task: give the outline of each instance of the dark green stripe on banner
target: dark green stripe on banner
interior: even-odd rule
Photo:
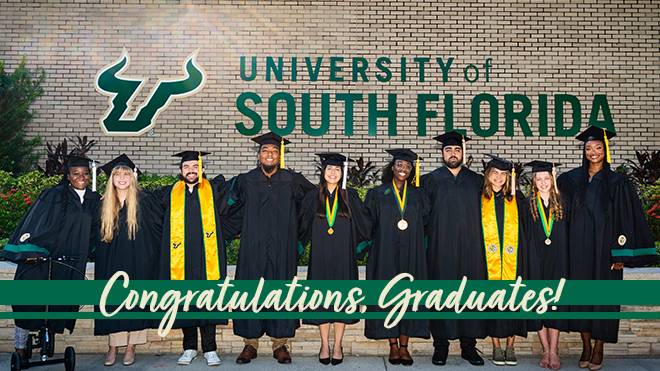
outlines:
[[[548,312],[542,315],[531,313],[483,312],[465,312],[460,314],[451,312],[406,312],[405,319],[660,319],[660,312]],[[177,314],[177,319],[383,319],[387,316],[387,312],[378,312],[356,313],[351,314],[328,312],[262,312],[258,313],[246,312],[186,312]],[[0,319],[102,319],[106,318],[99,312],[0,312]],[[110,318],[113,319],[162,319],[164,313],[134,312],[132,313],[120,313]]]

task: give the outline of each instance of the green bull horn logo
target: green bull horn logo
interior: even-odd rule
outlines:
[[[183,65],[184,77],[170,80],[159,80],[142,105],[136,109],[134,115],[129,115],[132,101],[148,79],[121,77],[122,73],[128,68],[130,61],[128,52],[124,49],[120,58],[114,62],[106,66],[98,72],[95,81],[96,90],[102,94],[109,96],[109,108],[100,120],[101,126],[105,133],[111,135],[141,135],[153,127],[158,116],[170,103],[175,98],[183,98],[194,94],[201,90],[206,80],[205,72],[196,62],[197,50],[188,56]]]

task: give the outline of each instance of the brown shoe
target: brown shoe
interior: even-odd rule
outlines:
[[[237,358],[236,361],[237,364],[246,364],[251,362],[251,360],[256,358],[257,356],[257,351],[253,346],[249,345],[245,345],[244,348]]]
[[[401,359],[399,353],[398,341],[397,343],[396,339],[394,342],[390,341],[389,343],[390,347],[390,350],[388,358],[388,362],[393,365],[397,365],[401,363]]]
[[[408,345],[406,344],[400,344],[399,346],[399,350],[400,360],[401,364],[405,366],[411,366],[414,362],[408,350]]]
[[[292,360],[289,351],[288,351],[286,346],[283,345],[273,351],[273,358],[277,359],[277,362],[281,364],[287,364],[291,363]]]

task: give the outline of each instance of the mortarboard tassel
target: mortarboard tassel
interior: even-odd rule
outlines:
[[[343,167],[342,184],[342,189],[345,190],[347,186],[348,168],[348,155],[343,163]]]
[[[463,164],[465,164],[467,163],[467,159],[466,144],[465,137],[463,136],[461,136],[462,142],[463,161]]]
[[[280,149],[280,169],[284,169],[285,168],[284,155],[285,150],[284,143],[284,138],[281,138]]]
[[[555,192],[559,192],[557,185],[556,176],[556,168],[553,162],[552,171],[553,183],[555,190]]]
[[[603,130],[604,139],[606,154],[606,160],[608,164],[611,164],[611,159],[609,147],[609,141],[607,135],[607,133],[605,129],[601,129]]]
[[[201,152],[202,151],[198,152],[198,176],[199,182],[198,180],[199,187],[202,187],[203,183],[203,176],[202,178],[203,172],[203,166]]]
[[[420,160],[419,156],[417,156],[415,166],[415,172],[416,170],[415,179],[415,186],[418,187],[420,186]]]
[[[138,166],[134,167],[133,172],[133,174],[136,180],[138,179],[138,171],[137,167]]]
[[[516,175],[515,168],[516,167],[512,168],[511,179],[511,195],[515,196],[516,192],[516,186],[515,188],[516,182]]]
[[[95,192],[96,192],[97,188],[97,169],[96,162],[94,161],[92,161],[92,191]]]

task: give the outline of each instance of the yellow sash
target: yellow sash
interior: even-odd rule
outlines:
[[[518,213],[516,199],[514,196],[509,202],[505,197],[504,210],[504,226],[503,230],[504,234],[503,239],[504,249],[502,249],[500,242],[495,206],[495,196],[488,199],[482,196],[482,206],[481,210],[482,218],[482,224],[484,239],[485,253],[489,280],[516,280],[516,276],[518,244]]]
[[[184,181],[179,181],[172,187],[171,196],[170,235],[170,276],[171,280],[185,280],[185,194],[187,186]],[[212,191],[212,186],[208,180],[202,178],[202,182],[198,187],[198,193],[199,197],[203,230],[203,239],[205,255],[205,263],[207,276],[207,280],[218,280],[220,277],[218,254],[218,245],[216,233],[216,224]]]

